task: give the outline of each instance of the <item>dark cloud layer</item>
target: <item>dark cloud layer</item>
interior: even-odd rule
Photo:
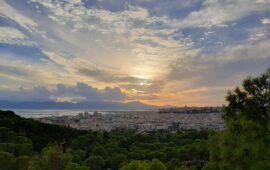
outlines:
[[[116,82],[120,83],[124,82],[133,83],[137,83],[145,80],[143,79],[137,78],[132,76],[124,75],[115,75],[109,72],[95,68],[93,69],[85,68],[81,68],[77,70],[79,71],[78,72],[83,75],[86,76],[90,77],[102,82],[111,82],[109,83]]]
[[[113,88],[107,87],[104,89],[100,90],[84,83],[77,83],[77,85],[72,87],[66,86],[62,84],[58,84],[54,90],[49,90],[45,87],[40,86],[29,89],[19,88],[15,90],[7,90],[9,89],[0,90],[0,100],[15,101],[45,101],[56,100],[59,98],[68,98],[73,102],[79,102],[75,100],[84,101],[109,101],[124,100],[128,97],[118,88]]]

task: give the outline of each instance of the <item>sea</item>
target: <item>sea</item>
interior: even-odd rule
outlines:
[[[31,118],[36,118],[49,117],[54,116],[58,117],[68,115],[66,116],[70,115],[74,116],[79,114],[80,113],[84,113],[86,112],[90,114],[92,114],[95,112],[92,110],[48,110],[30,109],[9,109],[15,112],[16,114],[22,116],[20,117]],[[97,111],[102,114],[112,113],[112,111]]]

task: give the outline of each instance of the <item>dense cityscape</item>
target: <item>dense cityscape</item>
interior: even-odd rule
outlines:
[[[180,108],[171,108],[161,109],[158,111],[133,111],[103,112],[95,112],[92,114],[87,112],[79,114],[75,116],[48,117],[36,119],[42,122],[46,123],[69,126],[70,127],[82,130],[107,131],[117,130],[122,129],[131,129],[136,130],[139,132],[149,132],[161,130],[172,132],[175,132],[181,130],[194,129],[198,130],[203,129],[209,129],[220,130],[224,129],[224,123],[221,117],[222,113],[222,107],[182,107]]]

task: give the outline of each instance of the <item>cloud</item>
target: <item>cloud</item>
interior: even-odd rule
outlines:
[[[65,66],[65,68],[68,68],[69,75],[79,76],[83,76],[85,80],[86,79],[93,80],[106,84],[104,85],[110,84],[114,84],[119,87],[132,93],[138,94],[136,93],[139,91],[143,92],[145,96],[146,95],[151,96],[161,90],[163,85],[165,84],[165,82],[160,80],[154,80],[146,78],[142,78],[122,73],[121,72],[114,69],[101,67],[93,64],[88,61],[81,58],[74,58],[76,57],[69,58],[50,52],[45,51],[44,53],[53,61],[57,63],[58,64]]]
[[[225,102],[224,97],[227,91],[241,84],[242,80],[246,78],[248,75],[253,76],[257,76],[268,68],[269,68],[270,58],[270,41],[266,38],[258,40],[247,40],[243,43],[237,45],[233,44],[227,46],[215,53],[201,54],[178,59],[171,63],[170,68],[170,72],[166,77],[168,83],[164,85],[161,96],[165,93],[169,94],[174,93],[179,97],[179,103],[185,103],[189,105],[209,105],[210,102],[213,105],[217,105]],[[168,99],[170,103],[174,103],[173,99],[176,99],[169,95]]]
[[[239,61],[244,60],[242,61],[248,60],[252,60],[269,59],[270,57],[269,52],[270,54],[270,43],[269,39],[264,39],[260,41],[254,41],[248,42],[241,44],[232,46],[228,46],[221,50],[219,54],[218,55],[220,56],[221,60],[228,61]]]
[[[205,0],[203,4],[203,8],[199,10],[191,12],[187,17],[185,17],[179,26],[184,27],[203,27],[222,26],[226,26],[227,23],[235,21],[245,16],[253,14],[257,12],[260,13],[264,12],[269,11],[270,3],[268,0],[264,1],[258,0],[229,0],[225,1],[217,0]]]
[[[0,68],[0,76],[8,80],[12,81],[12,83],[19,84],[17,83],[26,84],[35,84],[35,82],[39,79],[35,79],[37,74],[38,73],[35,73],[28,68],[24,68],[10,65],[2,65],[1,63]],[[14,84],[8,84],[9,87],[14,87]],[[16,82],[13,82],[14,81]]]
[[[99,81],[112,83],[113,82],[124,83],[122,82],[131,83],[139,83],[145,81],[147,81],[146,80],[139,78],[131,76],[125,75],[124,74],[122,75],[113,74],[113,73],[103,70],[95,68],[91,69],[87,68],[79,68],[78,71],[78,73],[83,75],[88,76],[95,79]]]
[[[126,94],[122,92],[120,88],[115,87],[115,88],[106,87],[103,89],[98,89],[88,85],[84,83],[79,82],[74,86],[67,86],[63,84],[59,84],[55,87],[57,88],[50,93],[57,99],[58,98],[70,98],[79,99],[85,101],[122,101],[126,99],[127,98]]]
[[[255,27],[257,28],[250,29],[248,30],[249,34],[249,41],[254,42],[261,42],[267,40],[269,37],[269,31],[264,27]]]
[[[23,33],[16,29],[11,27],[0,27],[0,43],[6,44],[10,44],[24,46],[33,46],[34,44],[28,40],[28,37],[23,34]]]
[[[204,100],[215,103],[215,99],[221,103],[223,92],[227,88],[239,84],[242,79],[249,74],[256,74],[263,71],[269,64],[269,29],[268,24],[270,0],[192,0],[188,1],[178,0],[163,1],[146,0],[126,1],[112,0],[102,1],[60,0],[54,1],[40,0],[5,1],[1,0],[0,15],[3,20],[0,35],[0,62],[9,64],[0,66],[2,87],[15,86],[14,84],[27,88],[38,86],[46,88],[50,93],[49,98],[58,101],[111,100],[146,100],[169,104],[168,102],[177,103],[200,103]],[[219,94],[215,96],[211,88]],[[32,43],[34,46],[25,43]],[[78,80],[83,83],[76,83]],[[221,100],[217,100],[221,96]]]
[[[165,83],[164,81],[158,81],[156,80],[154,81],[140,78],[126,75],[122,75],[112,74],[111,72],[107,72],[103,70],[95,69],[91,70],[91,69],[90,69],[83,68],[79,69],[79,72],[84,75],[106,83],[116,83],[120,88],[117,88],[111,89],[107,87],[105,91],[112,93],[111,97],[115,97],[119,96],[117,94],[122,94],[118,92],[121,88],[125,90],[129,92],[128,98],[125,99],[132,100],[138,100],[142,99],[147,100],[154,100],[158,98],[160,98],[155,94],[159,92],[160,92],[162,88]]]
[[[91,56],[92,61],[101,60],[97,58],[104,58],[104,60],[108,60],[108,58],[116,58],[122,61],[131,60],[135,60],[133,67],[140,65],[132,74],[139,71],[144,72],[148,71],[147,75],[154,76],[148,70],[153,70],[158,67],[165,67],[164,62],[169,61],[178,57],[179,53],[185,53],[186,49],[191,47],[191,42],[187,40],[187,38],[182,41],[173,39],[173,33],[179,29],[178,25],[174,26],[169,18],[165,16],[151,16],[146,8],[135,6],[129,4],[124,10],[115,12],[110,11],[103,8],[87,8],[82,4],[74,4],[70,2],[66,2],[58,1],[54,3],[41,0],[35,0],[34,2],[43,6],[49,10],[48,17],[57,23],[71,29],[77,37],[70,37],[70,32],[60,31],[61,37],[67,41],[74,41],[76,45],[80,44],[79,48],[83,49],[84,53],[79,56],[84,56],[88,58]],[[89,42],[89,38],[96,37],[97,34],[103,39],[95,44],[93,40]],[[143,68],[147,68],[147,70],[141,70]],[[85,50],[89,48],[92,50]]]
[[[6,80],[10,80],[10,83],[6,82],[4,83],[7,85],[11,87],[16,87],[21,86],[29,88],[29,87],[38,86],[53,86],[60,83],[65,83],[63,84],[70,85],[76,83],[76,79],[68,79],[68,77],[71,78],[70,76],[60,70],[59,68],[55,68],[55,65],[54,65],[48,61],[42,61],[38,64],[33,65],[26,61],[22,60],[14,59],[12,55],[6,54],[1,54],[0,52],[1,57],[0,58],[0,63],[9,63],[7,64],[0,64],[0,76],[5,78]],[[59,72],[53,72],[57,69],[59,70]]]
[[[0,16],[5,18],[9,18],[9,19],[14,21],[25,29],[30,32],[35,32],[36,28],[37,28],[37,24],[32,20],[27,17],[26,17],[20,13],[15,9],[9,5],[9,4],[4,1],[6,0],[0,0],[0,5],[1,3],[0,10]]]
[[[25,69],[13,66],[4,65],[0,65],[0,73],[3,74],[7,74],[13,76],[21,76],[25,77],[26,76],[30,76],[29,72]]]
[[[122,92],[120,88],[113,88],[107,87],[103,89],[98,89],[88,85],[84,83],[78,83],[74,86],[67,86],[63,84],[57,84],[54,89],[49,89],[43,86],[38,86],[31,88],[27,89],[23,88],[18,88],[14,90],[8,89],[0,89],[0,100],[13,101],[60,101],[79,102],[86,101],[84,102],[93,101],[122,101],[128,98],[127,97],[126,94]]]
[[[126,94],[123,93],[121,89],[117,87],[113,88],[106,87],[103,91],[104,95],[106,96],[106,100],[122,100],[122,101],[127,99],[128,98]]]
[[[146,81],[141,81],[136,83],[132,83],[120,85],[120,87],[125,89],[130,90],[136,93],[147,94],[155,94],[161,91],[163,87],[166,83],[164,80],[156,80],[150,81],[144,80]]]
[[[266,24],[264,25],[270,24],[270,19],[268,18],[265,18],[261,19],[262,24]]]
[[[1,89],[0,92],[0,100],[11,101],[46,101],[50,100],[50,92],[44,87],[35,87],[31,89],[29,89],[19,88],[15,90],[5,89]]]
[[[181,81],[188,80],[190,81],[190,85],[196,88],[201,87],[234,86],[239,84],[247,75],[251,75],[258,74],[269,67],[270,59],[269,51],[270,47],[270,40],[263,40],[261,41],[248,41],[244,44],[228,46],[219,51],[218,53],[205,55],[200,55],[182,59],[178,59],[171,63],[171,73],[167,76],[168,80],[176,80]]]

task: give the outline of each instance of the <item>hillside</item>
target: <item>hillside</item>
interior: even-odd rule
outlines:
[[[109,132],[101,132],[81,131],[61,126],[45,124],[29,119],[21,118],[11,111],[0,111],[0,170],[12,170],[16,169],[25,170],[31,169],[62,170],[71,170],[75,169],[82,170],[95,170],[110,169],[115,170],[119,169],[124,170],[128,170],[132,167],[142,167],[137,170],[153,167],[156,170],[173,169],[183,167],[189,167],[193,169],[201,169],[204,164],[208,159],[208,149],[207,145],[208,131],[203,131],[199,132],[194,130],[180,132],[173,134],[160,131],[155,133],[147,134],[139,134],[132,130],[128,130]]]

